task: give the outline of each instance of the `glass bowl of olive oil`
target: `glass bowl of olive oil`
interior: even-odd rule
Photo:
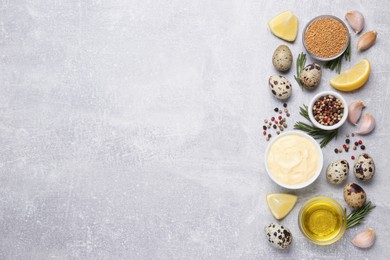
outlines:
[[[331,198],[323,196],[319,196],[309,200],[301,207],[298,218],[299,227],[304,236],[310,241],[318,245],[329,245],[337,241],[344,235],[346,228],[346,213],[344,208],[335,200]]]

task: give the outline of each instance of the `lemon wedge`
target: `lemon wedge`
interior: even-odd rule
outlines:
[[[287,216],[294,207],[297,201],[297,196],[288,194],[268,194],[266,198],[268,206],[270,210],[272,215],[278,220],[280,220]]]
[[[355,64],[352,68],[334,77],[330,82],[331,86],[338,90],[346,92],[353,91],[360,88],[365,84],[369,77],[371,69],[370,60],[364,59],[359,62],[359,63]]]
[[[272,33],[276,36],[286,41],[292,42],[296,39],[298,31],[298,20],[296,16],[290,11],[286,11],[279,14],[273,18],[268,22],[268,25]]]

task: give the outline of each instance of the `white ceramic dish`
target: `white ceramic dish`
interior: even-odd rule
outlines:
[[[350,40],[350,36],[348,28],[344,22],[342,20],[335,16],[331,15],[320,15],[322,16],[318,16],[309,21],[304,28],[302,35],[302,41],[305,49],[310,56],[315,59],[321,61],[328,61],[333,60],[339,57],[345,52],[348,47]],[[341,52],[340,52],[334,56],[326,58],[322,57],[319,57],[312,53],[311,53],[307,47],[305,40],[305,34],[308,28],[312,23],[321,18],[331,18],[336,20],[341,23],[348,33],[348,38],[346,44],[343,48]]]
[[[301,189],[306,187],[313,183],[319,176],[321,173],[323,166],[323,154],[319,144],[316,142],[314,138],[303,132],[293,130],[295,131],[289,131],[279,135],[270,142],[265,152],[265,166],[268,176],[277,184],[282,187],[289,189]],[[272,174],[268,167],[268,157],[269,151],[272,146],[276,141],[282,137],[286,136],[288,135],[298,135],[307,138],[315,147],[318,153],[319,158],[318,161],[318,165],[315,174],[311,178],[304,182],[297,184],[292,185],[290,184],[284,183],[275,178]]]
[[[332,130],[336,129],[340,127],[346,122],[348,115],[348,105],[345,99],[339,94],[335,92],[331,91],[323,91],[314,96],[310,103],[309,102],[308,110],[308,114],[311,121],[315,126],[321,129],[326,130]],[[312,109],[315,102],[321,97],[327,95],[332,95],[334,96],[341,101],[344,107],[344,111],[343,116],[340,121],[336,124],[331,126],[326,126],[319,123],[314,117]]]

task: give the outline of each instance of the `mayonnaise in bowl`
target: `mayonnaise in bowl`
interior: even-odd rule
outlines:
[[[267,173],[273,181],[283,187],[291,189],[298,189],[303,188],[311,184],[320,175],[323,165],[323,157],[321,149],[316,141],[308,135],[299,131],[291,131],[280,135],[271,142],[266,150],[265,161]]]

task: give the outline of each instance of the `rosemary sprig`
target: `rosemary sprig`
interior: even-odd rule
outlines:
[[[346,61],[350,61],[351,55],[351,44],[350,41],[347,48],[341,56],[333,60],[329,61],[324,65],[332,71],[335,70],[339,75],[341,71],[341,67],[342,63],[344,57]]]
[[[338,129],[330,130],[324,130],[317,127],[312,124],[308,114],[308,107],[305,105],[302,106],[304,107],[300,107],[300,115],[301,115],[310,122],[310,124],[304,123],[299,121],[294,124],[294,129],[300,130],[305,132],[307,133],[315,139],[322,139],[320,142],[320,147],[322,148],[326,146],[332,139],[337,137],[338,131]]]
[[[299,54],[296,63],[296,77],[294,74],[294,77],[300,87],[303,89],[300,79],[300,75],[305,66],[306,60],[306,54],[304,54],[303,52]]]
[[[367,203],[362,207],[351,212],[347,217],[347,229],[354,227],[362,223],[364,219],[372,209],[376,207],[375,205],[371,203],[371,201]]]

